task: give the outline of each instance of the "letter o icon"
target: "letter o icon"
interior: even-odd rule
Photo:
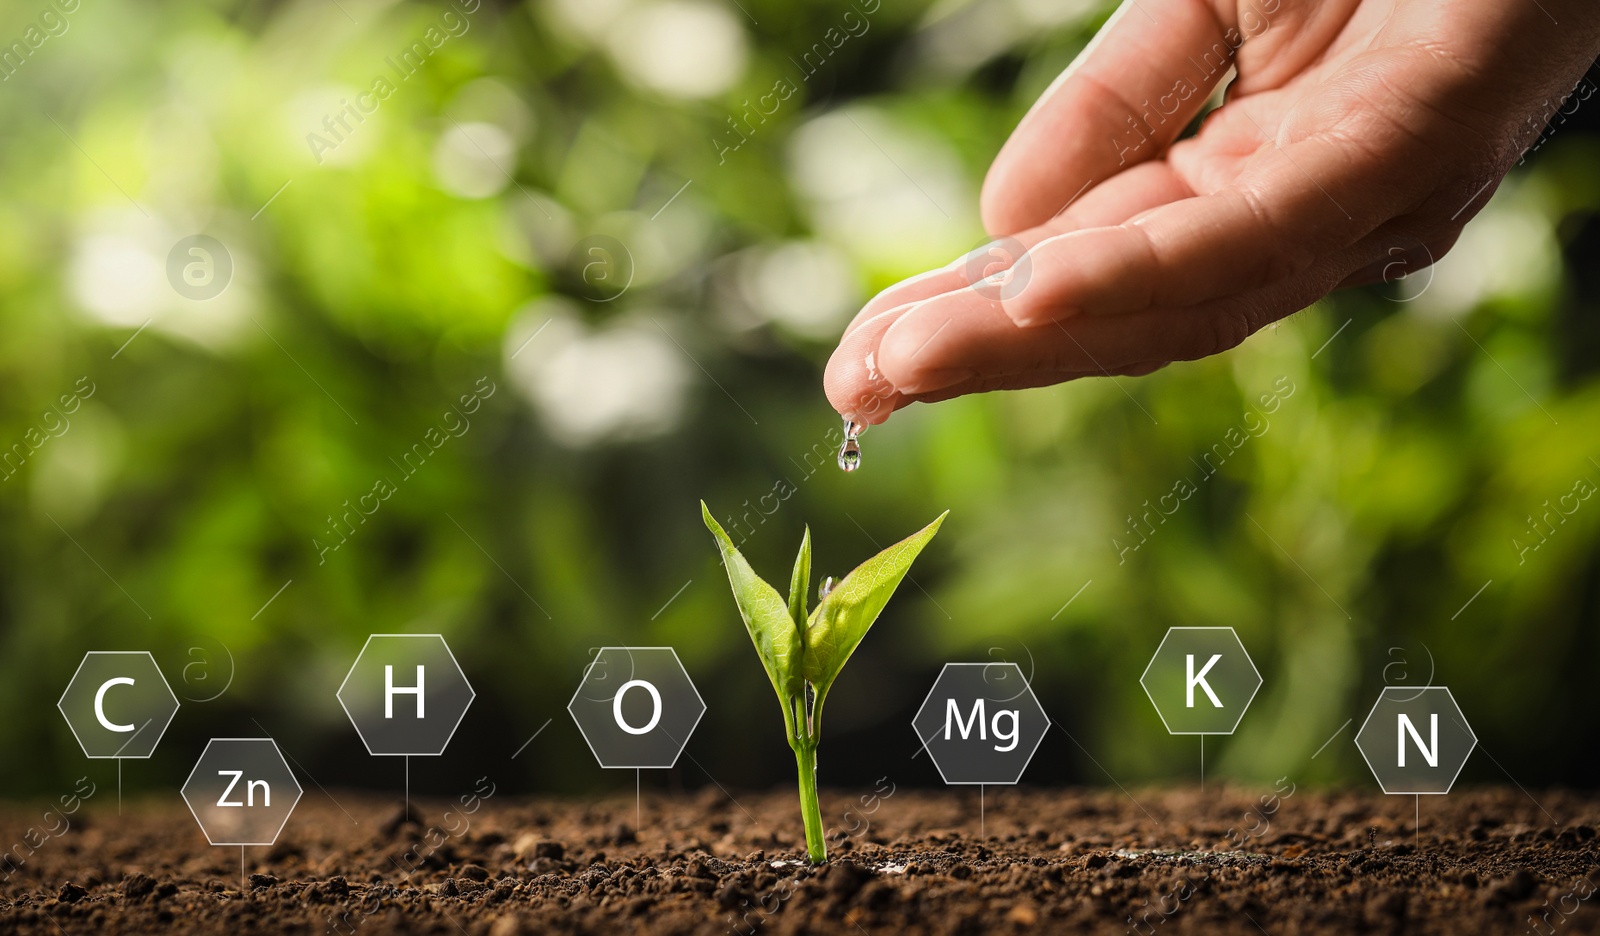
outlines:
[[[649,681],[634,679],[624,684],[616,693],[613,700],[613,712],[616,723],[624,731],[633,735],[644,735],[653,730],[659,723],[662,712],[662,701],[658,689]],[[623,699],[627,692],[634,687],[642,687],[651,697],[653,707],[651,717],[642,728],[633,727],[623,715],[622,706]]]

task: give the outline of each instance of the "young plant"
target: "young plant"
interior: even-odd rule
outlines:
[[[800,801],[809,858],[814,864],[826,861],[826,844],[817,793],[816,760],[823,706],[832,683],[907,573],[915,558],[936,534],[948,511],[923,529],[858,566],[822,598],[815,609],[807,612],[811,558],[809,526],[805,531],[791,579],[788,601],[756,574],[701,501],[704,522],[718,542],[737,605],[781,704],[788,740],[797,760]]]

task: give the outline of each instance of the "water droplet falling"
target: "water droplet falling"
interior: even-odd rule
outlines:
[[[826,598],[829,593],[834,589],[836,582],[833,577],[829,576],[824,578],[819,582],[818,593],[818,600],[820,601]]]
[[[844,418],[844,441],[839,451],[837,460],[840,469],[846,472],[852,472],[858,469],[861,463],[861,453],[858,439],[861,433],[865,431],[865,427],[857,424],[848,418]]]
[[[852,438],[844,442],[838,455],[838,465],[844,472],[852,472],[860,468],[861,456],[860,448],[857,441]]]

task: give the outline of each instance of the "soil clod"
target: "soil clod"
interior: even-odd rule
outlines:
[[[1503,903],[1520,901],[1532,896],[1538,885],[1538,879],[1528,870],[1519,868],[1508,878],[1491,888],[1491,896],[1496,902]]]
[[[74,904],[85,898],[89,894],[86,889],[70,881],[63,884],[57,894],[57,899],[63,903]]]
[[[131,901],[139,901],[149,896],[155,891],[156,883],[152,877],[139,872],[133,872],[124,879],[122,889],[124,898]]]

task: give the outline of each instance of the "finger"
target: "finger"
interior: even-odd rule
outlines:
[[[1145,376],[1168,366],[1170,362],[1153,362],[1106,371],[1072,371],[981,377],[971,378],[953,386],[923,394],[912,395],[904,398],[907,403],[934,403],[973,393],[984,393],[1005,390],[1022,390],[1054,385],[1087,377],[1116,376],[1136,377]]]
[[[1216,192],[1161,206],[1118,226],[1075,231],[1043,242],[1030,252],[1034,272],[1028,288],[1006,302],[1006,310],[1019,325],[1032,326],[1079,314],[1113,314],[1153,308],[1181,308],[1243,293],[1300,276],[1324,258],[1342,252],[1421,196],[1420,184],[1407,173],[1388,172],[1368,149],[1316,135],[1281,148],[1272,142],[1262,146],[1236,181]],[[1406,157],[1404,151],[1380,157]]]
[[[1009,236],[992,239],[941,268],[907,279],[884,290],[868,302],[845,329],[845,335],[885,311],[960,289],[972,287],[984,279],[1011,269],[1026,252],[1049,238],[1080,229],[1119,224],[1147,210],[1195,194],[1164,161],[1139,165],[1078,197],[1068,207],[1039,226]]]
[[[1086,317],[1028,328],[1017,327],[996,301],[969,290],[918,303],[883,330],[873,361],[881,374],[904,397],[922,396],[977,380],[1043,374],[1109,374],[1125,368],[1202,357],[1240,343],[1256,326],[1257,318],[1233,308],[1210,310],[1147,311],[1112,317]]]
[[[966,293],[929,300],[911,308],[882,333],[875,356],[876,366],[902,396],[902,402],[973,382],[1000,377],[1003,385],[1021,385],[1029,375],[1060,373],[1117,374],[1129,368],[1202,358],[1235,347],[1262,326],[1308,306],[1328,292],[1346,274],[1371,259],[1373,253],[1362,244],[1323,260],[1304,276],[1247,293],[1180,309],[1142,310],[1115,316],[1082,317],[1026,328],[1016,326],[997,303]]]
[[[1126,0],[1080,55],[1033,106],[997,156],[985,180],[981,209],[986,229],[995,234],[1012,233],[1042,224],[1074,195],[1164,151],[1201,108],[1212,89],[1231,67],[1233,51],[1211,4],[1189,0]]]

